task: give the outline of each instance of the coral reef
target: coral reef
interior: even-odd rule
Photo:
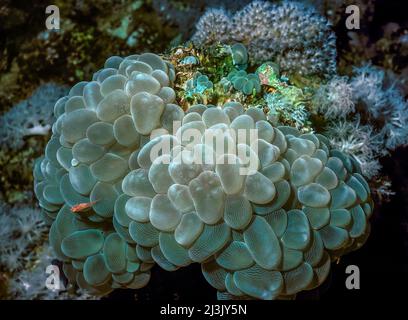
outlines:
[[[285,1],[281,4],[275,4],[265,1],[253,1],[232,16],[223,9],[209,9],[197,23],[196,32],[191,39],[197,46],[204,46],[216,42],[227,43],[240,42],[247,46],[249,54],[253,62],[258,63],[270,60],[276,61],[280,65],[281,70],[295,75],[318,76],[324,77],[333,75],[336,70],[336,39],[327,20],[319,15],[313,8],[297,2]]]
[[[219,291],[219,298],[245,298],[268,299],[291,297],[300,291],[314,288],[323,282],[330,269],[330,262],[363,245],[369,233],[368,219],[373,209],[369,186],[361,175],[360,167],[353,157],[331,148],[329,140],[322,135],[302,132],[291,126],[274,127],[267,120],[268,107],[252,105],[263,98],[245,97],[242,104],[233,100],[220,104],[225,98],[216,97],[217,105],[187,103],[181,107],[177,105],[175,90],[188,94],[186,83],[205,86],[212,80],[221,82],[228,74],[211,79],[199,74],[201,62],[212,58],[204,52],[197,53],[195,64],[185,66],[184,57],[191,57],[192,49],[177,48],[173,52],[180,64],[175,65],[150,52],[123,58],[114,55],[106,61],[104,68],[94,74],[92,81],[78,83],[55,104],[54,111],[57,119],[52,128],[53,134],[45,150],[45,156],[37,161],[34,169],[35,193],[44,212],[53,221],[50,231],[50,242],[59,260],[63,261],[63,270],[70,282],[95,295],[103,295],[117,288],[141,288],[148,283],[152,266],[156,263],[165,270],[172,271],[195,262],[202,263],[202,271],[207,281]],[[264,86],[275,80],[288,102],[299,95],[294,86],[260,68]],[[221,51],[232,66],[246,61],[246,52],[242,50],[229,50],[227,46]],[[190,77],[175,78],[180,68],[190,68]],[[259,73],[255,73],[259,91],[263,90]],[[207,90],[194,92],[205,96]],[[259,136],[253,138],[251,128]]]

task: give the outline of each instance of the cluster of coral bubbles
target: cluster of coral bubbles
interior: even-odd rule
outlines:
[[[106,294],[116,288],[142,288],[150,280],[150,269],[156,264],[171,272],[195,262],[201,264],[204,277],[218,292],[218,299],[269,299],[292,298],[296,293],[318,287],[328,275],[332,260],[363,245],[369,233],[368,221],[373,209],[369,188],[354,159],[337,150],[331,150],[329,141],[321,134],[303,133],[292,127],[273,127],[261,109],[230,101],[221,106],[198,104],[184,110],[175,103],[176,93],[172,87],[177,71],[173,65],[154,54],[147,53],[121,58],[116,56],[108,59],[103,69],[94,74],[92,81],[79,83],[72,88],[68,95],[57,102],[54,111],[57,119],[52,128],[52,136],[41,159],[35,165],[35,193],[47,217],[53,219],[49,239],[59,260],[63,261],[63,270],[68,280],[93,294]],[[240,141],[233,132],[256,133],[256,139]],[[182,134],[191,129],[198,135],[193,139]],[[248,174],[242,174],[241,169],[248,169],[249,161],[252,168]],[[225,148],[216,147],[216,141],[223,141]]]

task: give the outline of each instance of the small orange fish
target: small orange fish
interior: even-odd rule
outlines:
[[[78,213],[87,209],[91,207],[99,201],[100,200],[95,200],[97,201],[86,202],[88,203],[82,203],[75,205],[72,208],[71,206],[71,211],[74,213]]]

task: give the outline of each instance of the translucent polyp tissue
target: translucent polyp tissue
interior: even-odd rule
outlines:
[[[298,292],[318,287],[326,278],[333,260],[363,244],[369,233],[368,221],[373,209],[369,188],[356,161],[340,151],[331,149],[328,141],[323,135],[299,132],[295,127],[272,127],[261,108],[243,106],[237,102],[228,102],[221,106],[193,105],[186,111],[176,104],[176,93],[172,86],[176,74],[174,66],[151,52],[124,58],[112,57],[106,61],[104,68],[95,73],[91,82],[80,82],[55,104],[56,121],[51,129],[53,133],[42,158],[35,165],[35,192],[46,218],[53,220],[49,238],[70,282],[95,294],[106,294],[116,288],[140,288],[148,284],[151,268],[156,264],[167,271],[173,271],[193,263],[200,263],[204,277],[218,292],[218,299],[276,299],[292,297]],[[79,204],[87,204],[84,210],[71,210]]]

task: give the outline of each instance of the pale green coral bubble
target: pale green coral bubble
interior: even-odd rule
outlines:
[[[100,181],[107,182],[113,181],[123,176],[128,170],[128,166],[127,161],[120,157],[112,153],[106,153],[102,158],[98,160],[90,166],[91,171],[93,176]]]
[[[212,255],[218,252],[230,239],[231,235],[231,231],[229,227],[223,223],[213,225],[205,225],[203,231],[198,238],[190,248],[189,251],[189,255],[192,260],[196,262],[202,262],[209,258]]]
[[[330,191],[332,199],[330,206],[331,209],[346,208],[350,207],[351,206],[356,202],[357,198],[356,192],[346,184],[342,181],[341,181],[338,186],[334,189]]]
[[[149,170],[148,177],[155,191],[162,194],[167,192],[169,188],[173,183],[173,181],[169,173],[169,164],[172,158],[168,155],[163,155],[154,160]]]
[[[126,244],[120,236],[116,233],[112,233],[106,237],[103,248],[103,253],[105,258],[105,262],[107,267],[110,272],[115,273],[121,273],[126,271]]]
[[[275,128],[274,129],[275,134],[272,142],[272,144],[278,147],[280,151],[281,154],[283,154],[286,152],[287,148],[287,143],[286,139],[284,135],[279,129]]]
[[[117,118],[124,114],[128,114],[130,110],[130,99],[123,90],[117,89],[105,96],[103,100],[101,100],[97,107],[96,111],[97,115],[100,120],[113,123]]]
[[[364,186],[360,181],[359,179],[358,179],[354,176],[350,176],[349,180],[346,182],[348,186],[349,186],[356,192],[357,196],[361,202],[366,202],[368,198],[369,195]]]
[[[250,202],[242,195],[228,195],[225,200],[224,213],[224,220],[231,228],[240,230],[244,228],[248,225],[251,220],[252,216],[252,208]]]
[[[153,70],[151,66],[143,62],[139,61],[136,61],[126,67],[126,75],[131,78],[132,78],[133,71],[134,73],[135,71],[135,77],[137,74],[144,73],[149,75],[151,74]]]
[[[104,122],[97,122],[89,126],[89,127],[86,131],[86,136],[89,140],[91,142],[98,145],[107,145],[112,144],[115,140],[114,136],[113,135],[113,128],[112,124]]]
[[[64,147],[60,147],[57,151],[56,155],[58,162],[64,169],[68,171],[71,166],[71,162],[73,157],[72,153],[72,149]]]
[[[160,248],[163,254],[168,261],[177,266],[187,266],[192,262],[188,254],[188,250],[181,245],[177,242],[173,233],[161,232],[159,236],[159,242]]]
[[[54,110],[54,115],[59,118],[65,111],[65,107],[66,101],[70,98],[66,96],[64,96],[57,100],[54,106],[53,112]]]
[[[50,228],[49,235],[49,240],[50,244],[54,250],[55,253],[57,258],[62,261],[69,261],[69,257],[66,256],[63,252],[61,248],[61,243],[63,239],[63,238],[60,232],[58,231],[56,223],[53,223]]]
[[[154,95],[158,94],[159,91],[161,87],[159,82],[155,78],[148,74],[142,73],[138,74],[137,74],[130,80],[128,80],[125,86],[125,91],[127,95],[132,96],[142,92],[148,93]]]
[[[165,72],[162,70],[155,70],[150,74],[158,81],[162,87],[169,87],[170,83],[170,81],[169,77],[166,72]]]
[[[57,205],[65,203],[64,202],[64,200],[60,192],[60,190],[59,186],[55,185],[48,185],[44,187],[43,195],[45,200],[50,203],[53,204]]]
[[[74,215],[72,213],[69,207],[70,206],[64,205],[59,211],[54,223],[56,228],[60,234],[62,239],[74,232],[79,230],[79,228],[73,223],[76,219]]]
[[[138,57],[138,61],[140,61],[150,65],[153,69],[154,70],[161,70],[166,73],[168,72],[168,67],[166,63],[157,55],[152,53],[144,53]]]
[[[135,242],[131,236],[130,237],[130,233],[129,228],[123,227],[117,220],[115,216],[113,216],[112,221],[114,230],[118,233],[120,237],[126,241],[128,243],[134,244]],[[130,223],[129,226],[130,228]]]
[[[131,245],[127,243],[126,246],[126,259],[129,261],[136,262],[140,262],[140,260],[137,255],[136,248],[136,246],[135,245]]]
[[[214,172],[208,171],[204,171],[189,183],[189,189],[193,199],[197,214],[204,223],[213,224],[219,221],[223,214],[223,209],[225,196],[219,177]]]
[[[333,170],[339,180],[343,180],[346,178],[347,172],[341,160],[335,157],[330,157],[327,162],[326,165],[328,167],[332,170]]]
[[[288,139],[288,147],[295,151],[296,152],[298,156],[305,155],[311,156],[316,150],[316,145],[311,141],[310,140],[293,137],[294,138]]]
[[[173,205],[167,196],[163,194],[157,194],[152,200],[150,211],[149,215],[150,221],[154,227],[162,231],[171,231],[175,230],[181,219],[181,213],[177,211],[177,210]]]
[[[297,192],[299,201],[303,204],[307,206],[318,208],[327,206],[329,204],[331,197],[329,192],[322,185],[315,183],[311,183],[307,185],[300,187]],[[337,189],[331,190],[333,191]],[[333,200],[334,202],[334,197]]]
[[[104,64],[104,68],[113,68],[117,69],[122,61],[123,61],[123,58],[118,56],[111,56],[106,60]]]
[[[257,264],[266,269],[274,269],[280,264],[282,256],[281,247],[280,249],[279,241],[270,225],[266,221],[263,217],[255,216],[252,222],[249,226],[244,232],[244,239],[254,260],[255,260]]]
[[[93,175],[92,175],[90,170],[88,166],[81,164],[80,165],[73,167],[72,166],[69,170],[69,177],[72,187],[79,193],[84,195],[88,195],[91,191],[97,181]]]
[[[97,121],[97,117],[95,112],[87,109],[79,109],[71,112],[65,116],[62,125],[62,134],[65,140],[71,143],[74,143],[79,140],[85,137],[87,128],[93,123]]]
[[[260,172],[273,182],[277,182],[281,180],[285,177],[286,171],[285,166],[280,162],[276,162],[272,164],[265,167]]]
[[[262,139],[258,139],[252,143],[251,146],[252,149],[257,150],[257,154],[261,165],[264,168],[270,165],[276,161],[279,158],[280,154],[280,149],[275,146],[269,143]]]
[[[114,215],[118,222],[124,227],[129,227],[131,220],[128,216],[125,207],[127,202],[130,198],[129,196],[125,194],[121,194],[116,200],[114,206]]]
[[[238,157],[232,154],[226,154],[217,159],[216,169],[215,170],[218,175],[220,179],[221,184],[225,193],[229,195],[235,194],[242,190],[244,183],[245,179],[245,175],[241,174],[240,170],[241,168],[241,163]]]
[[[136,262],[128,261],[126,265],[126,271],[132,273],[132,275],[140,269],[140,263]]]
[[[179,267],[173,264],[165,258],[160,248],[160,246],[154,246],[151,251],[154,261],[162,268],[167,271],[174,271],[178,269]]]
[[[72,149],[72,152],[73,158],[83,163],[88,164],[92,163],[96,161],[102,157],[105,153],[105,152],[104,148],[98,145],[96,145],[90,142],[88,138],[84,138],[75,143],[75,144]]]
[[[154,262],[154,261],[151,255],[151,249],[149,248],[144,247],[138,244],[136,247],[136,252],[139,259],[144,262],[150,262],[150,263]]]
[[[83,81],[76,83],[70,90],[68,96],[69,97],[78,96],[82,96],[83,94],[83,89],[88,82],[84,81]]]
[[[181,245],[185,247],[189,247],[200,235],[203,230],[204,226],[203,222],[199,218],[195,213],[185,213],[181,218],[180,224],[176,227],[174,235],[175,235],[175,240]]]
[[[288,248],[285,246],[283,246],[282,251],[282,264],[280,270],[283,271],[287,271],[295,268],[299,266],[303,261],[303,252],[301,251]]]
[[[92,81],[87,84],[84,89],[84,93],[83,97],[85,102],[86,108],[93,110],[97,110],[96,109],[99,103],[103,98],[103,97],[100,90],[100,86],[98,82],[94,81]]]
[[[255,172],[257,173],[247,176],[245,184],[245,194],[248,200],[257,204],[266,204],[274,199],[276,193],[276,189],[272,181],[259,172]]]
[[[234,129],[236,133],[237,134],[238,134],[244,130],[246,131],[246,136],[245,141],[240,141],[238,142],[250,144],[249,133],[250,135],[249,130],[255,128],[255,124],[253,118],[247,115],[240,115],[233,120],[230,126],[230,128]]]
[[[303,155],[298,158],[293,162],[290,173],[290,176],[292,184],[298,187],[299,186],[305,185],[313,181],[317,175],[321,172],[323,168],[323,164],[320,160],[316,158],[312,158],[307,155]]]
[[[115,120],[113,127],[113,134],[118,143],[126,147],[131,147],[129,146],[135,147],[139,144],[140,136],[135,127],[131,115],[124,115]]]
[[[240,290],[239,290],[235,283],[233,279],[233,275],[232,273],[228,273],[225,279],[225,286],[226,288],[229,293],[235,296],[242,296],[245,294]]]
[[[330,223],[330,212],[328,208],[316,208],[304,206],[302,210],[306,215],[309,221],[311,226],[316,230],[320,229]]]
[[[276,194],[273,201],[268,204],[265,205],[253,204],[254,211],[259,214],[262,215],[278,210],[285,206],[292,194],[291,186],[290,185],[286,180],[278,181],[275,185],[276,190]]]
[[[325,151],[321,149],[317,149],[313,155],[311,156],[314,158],[316,158],[320,160],[325,166],[328,160],[328,157],[326,152]]]
[[[198,104],[191,106],[187,111],[187,113],[196,112],[200,114],[201,116],[203,113],[207,108],[207,106],[202,104]]]
[[[324,253],[325,253],[322,239],[321,239],[320,235],[317,231],[313,230],[311,234],[311,243],[307,250],[307,251],[304,252],[304,261],[314,267],[318,265],[322,259]]]
[[[97,286],[102,284],[106,282],[110,278],[111,274],[107,268],[102,254],[97,254],[87,258],[85,262],[83,270],[84,278],[90,285]]]
[[[159,243],[159,232],[150,222],[146,223],[142,223],[133,221],[129,225],[129,233],[133,240],[138,244],[142,246],[149,247],[153,247]]]
[[[146,286],[150,279],[150,272],[142,272],[144,273],[136,274],[133,279],[133,280],[129,285],[128,283],[127,288],[134,289],[139,289],[145,286]]]
[[[174,102],[176,98],[176,94],[174,90],[172,88],[168,87],[162,87],[158,93],[157,94],[164,102],[165,104],[169,104]]]
[[[178,121],[182,121],[184,117],[184,112],[182,108],[175,104],[166,104],[160,120],[162,127],[168,131],[169,132],[173,132],[173,130],[174,122]]]
[[[96,203],[92,207],[95,212],[99,215],[106,218],[113,216],[114,204],[118,195],[118,194],[112,185],[108,183],[102,182],[97,182],[92,191],[90,195],[90,200]]]
[[[81,203],[84,203],[89,202],[89,197],[86,197],[82,195],[75,191],[70,182],[69,176],[68,173],[62,177],[60,184],[60,192],[66,203],[71,207]]]
[[[358,205],[350,209],[351,214],[353,223],[351,228],[350,231],[350,237],[353,238],[357,238],[363,235],[363,234],[367,227],[367,222],[365,214],[363,210],[360,205]]]
[[[130,196],[141,196],[153,198],[156,194],[148,178],[148,171],[144,169],[137,169],[132,171],[126,175],[122,182],[122,186],[123,192]]]
[[[177,130],[176,135],[177,139],[180,140],[181,144],[184,146],[190,145],[191,146],[194,144],[200,143],[199,137],[200,138],[205,132],[205,125],[203,121],[192,121],[185,124],[184,124]]]
[[[139,155],[139,150],[137,150],[133,152],[129,155],[128,163],[129,167],[129,169],[133,171],[134,170],[139,169],[140,167],[137,161],[138,153]]]
[[[118,89],[120,90],[124,90],[125,82],[126,84],[127,79],[124,75],[117,74],[115,75],[110,76],[103,80],[100,87],[100,91],[104,97],[105,96]]]
[[[331,156],[339,158],[342,162],[348,172],[352,172],[353,168],[353,163],[351,160],[350,156],[338,150],[331,150]]]
[[[296,209],[292,209],[287,213],[288,217],[288,222],[286,230],[281,239],[282,243],[287,247],[292,249],[301,250],[305,249],[309,243],[310,239],[310,231],[309,224],[308,220],[306,216],[302,211]]]
[[[325,167],[321,173],[317,176],[315,181],[323,186],[327,189],[330,190],[336,188],[338,184],[338,179],[334,171],[327,167]]]
[[[107,152],[113,154],[114,154],[122,158],[127,162],[128,158],[130,155],[132,150],[128,147],[126,147],[116,142],[107,149]]]
[[[263,120],[260,120],[256,122],[255,127],[257,130],[258,134],[258,138],[261,139],[265,140],[266,142],[271,143],[274,138],[275,133],[273,128],[271,124],[267,121]]]
[[[224,105],[223,111],[228,117],[231,123],[236,117],[238,117],[240,114],[236,108],[232,107],[225,107]]]
[[[107,78],[110,76],[115,75],[118,73],[118,70],[114,68],[104,68],[106,69],[101,69],[97,76],[97,81],[101,83]]]
[[[276,298],[282,292],[284,285],[283,279],[281,273],[276,271],[271,271],[265,270],[258,266],[257,264],[252,267],[244,270],[236,271],[233,276],[234,282],[241,291],[248,295],[259,299],[268,300],[272,300]]]
[[[228,124],[226,125],[230,124],[230,121],[227,115],[223,112],[221,108],[209,108],[203,112],[202,117],[203,121],[205,124],[207,128],[208,128],[216,124],[223,123]]]
[[[294,294],[300,291],[305,289],[312,283],[314,275],[312,267],[308,263],[303,263],[295,269],[283,273],[284,283],[285,283],[285,287],[284,291],[286,295]]]
[[[149,215],[151,203],[152,199],[147,197],[133,197],[129,199],[128,199],[125,205],[125,211],[128,217],[133,220],[140,222],[148,222],[149,220]]]
[[[245,114],[249,116],[253,119],[255,123],[259,121],[266,120],[266,116],[262,109],[261,108],[253,107],[249,107],[245,112]]]
[[[194,210],[194,204],[188,187],[184,185],[176,184],[172,184],[168,190],[167,194],[169,198],[169,199],[177,210],[183,213],[189,212],[193,210]]]
[[[113,274],[112,277],[113,280],[122,285],[125,285],[129,283],[133,280],[134,276],[134,274],[133,273],[125,272],[126,273],[118,274]]]
[[[82,259],[94,254],[98,253],[103,247],[104,239],[103,232],[99,230],[93,229],[88,229],[90,230],[77,231],[68,236],[62,240],[61,247],[63,253],[69,257],[75,259]]]
[[[276,236],[280,238],[284,233],[287,228],[288,221],[288,217],[286,212],[284,209],[280,209],[273,212],[271,212],[263,216],[263,217],[268,223],[272,228],[276,235]]]
[[[151,131],[159,126],[162,113],[164,110],[164,103],[162,99],[158,97],[147,92],[140,92],[132,97],[131,102],[131,112],[135,126],[137,130],[140,134],[146,135],[151,133]]]
[[[345,209],[336,209],[330,211],[330,224],[339,227],[347,228],[350,224],[352,220],[352,219],[351,215],[349,211]],[[364,228],[365,230],[365,226],[364,224]]]
[[[247,268],[253,265],[254,261],[249,250],[245,242],[237,241],[232,241],[222,252],[217,255],[216,260],[219,265],[226,269],[231,270],[239,270]]]
[[[314,280],[311,287],[311,285],[310,284],[308,288],[312,289],[316,287],[325,281],[328,275],[329,275],[331,263],[330,257],[327,253],[325,251],[321,262],[317,266],[313,268],[314,272]]]
[[[326,249],[331,250],[335,250],[339,249],[346,244],[349,239],[348,232],[345,230],[336,226],[328,225],[319,230],[319,233]]]
[[[66,101],[65,106],[65,113],[67,114],[71,112],[79,109],[83,109],[85,108],[85,104],[84,100],[82,96],[72,96]]]
[[[127,75],[127,73],[126,71],[128,67],[134,65],[136,62],[137,58],[126,58],[120,63],[119,68],[115,71],[119,74],[121,74],[125,76]],[[99,75],[98,77],[98,81],[102,81],[100,80],[99,79]],[[114,74],[116,74],[115,72]]]
[[[143,145],[143,146],[139,152],[137,160],[141,168],[149,168],[154,160],[158,157],[164,154],[170,154],[171,149],[178,144],[178,140],[174,136],[168,135],[163,135],[158,137],[157,137]],[[144,136],[140,137],[143,138]]]
[[[222,290],[222,291],[226,290],[225,284],[225,280],[227,273],[224,269],[219,266],[214,260],[201,264],[201,269],[204,277],[210,285],[217,289],[218,290]]]

